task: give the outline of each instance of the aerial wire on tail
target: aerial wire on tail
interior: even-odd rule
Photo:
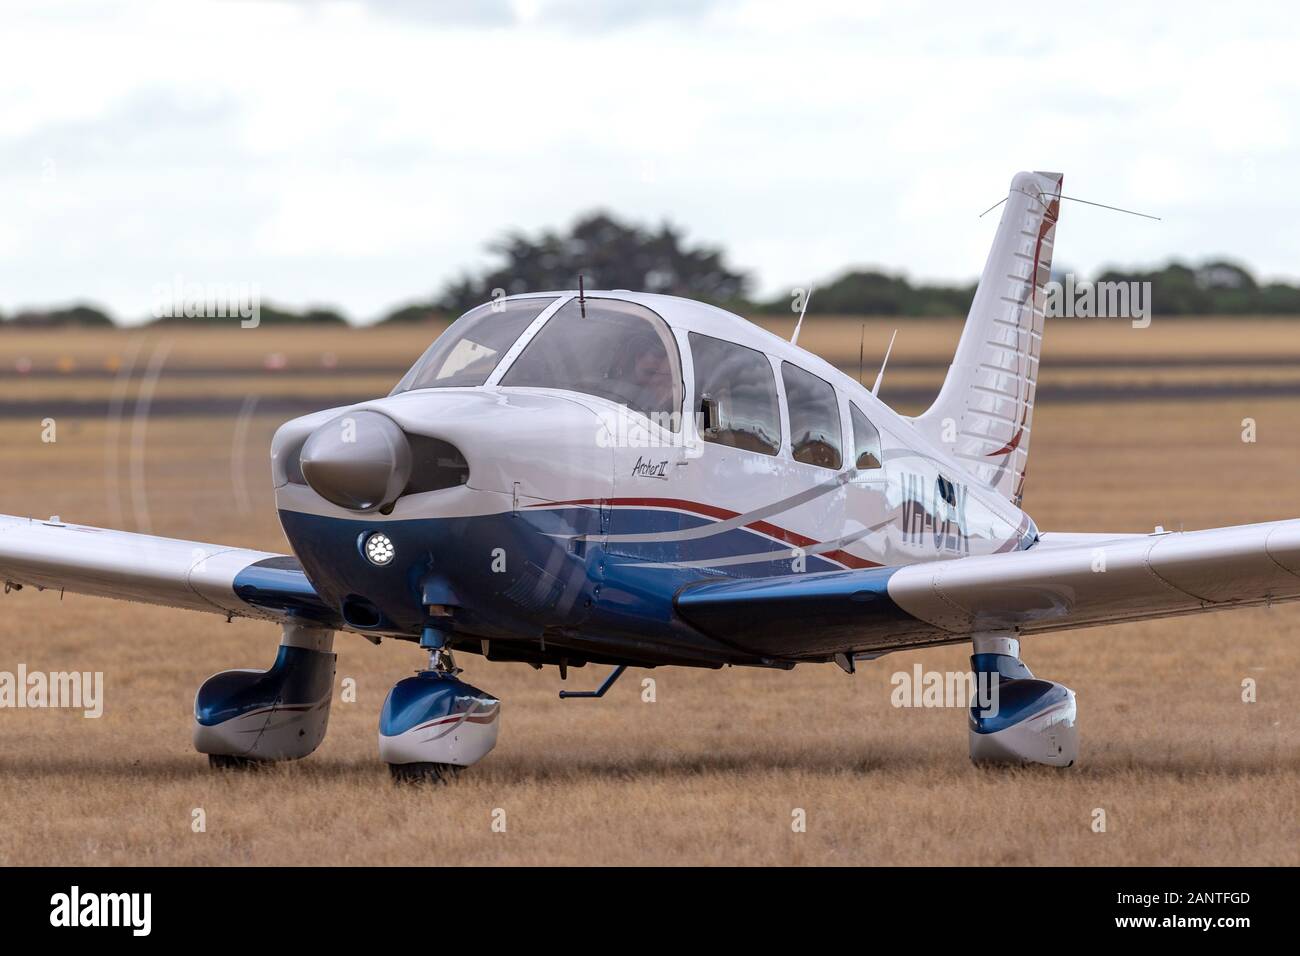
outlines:
[[[1124,208],[1069,196],[1061,195],[1058,199],[1074,201],[1100,208],[1116,211],[1158,221],[1162,221],[1161,217],[1156,216]],[[1007,201],[1005,197],[979,214],[976,218],[981,218]]]

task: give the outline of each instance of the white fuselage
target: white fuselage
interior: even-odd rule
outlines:
[[[853,379],[821,359],[728,312],[688,300],[647,294],[592,292],[588,301],[613,300],[643,306],[664,321],[679,354],[681,404],[675,430],[588,390],[502,384],[510,367],[573,294],[561,294],[524,330],[480,386],[413,389],[345,409],[333,409],[288,423],[277,436],[274,448],[277,503],[286,532],[318,589],[339,600],[347,590],[372,597],[389,620],[379,629],[409,634],[421,601],[442,588],[469,604],[468,592],[489,591],[496,605],[517,602],[520,621],[531,611],[549,628],[625,627],[655,614],[650,596],[668,601],[677,587],[703,578],[772,576],[851,568],[890,567],[1021,549],[1032,543],[1036,529],[1021,510],[972,477],[959,460],[926,438]],[[408,434],[431,436],[458,448],[469,466],[463,485],[401,496],[387,509],[361,515],[326,501],[292,473],[291,459],[308,434],[345,414],[365,410],[383,413]],[[780,448],[768,454],[706,439],[694,405],[698,370],[692,360],[692,334],[745,346],[769,362],[779,398]],[[834,388],[843,461],[836,468],[796,460],[782,363],[811,374]],[[422,523],[444,529],[440,544],[417,543],[415,550],[431,552],[426,570],[369,569],[351,553],[340,567],[334,544],[374,529],[391,529],[401,557],[411,550],[398,533],[413,536]],[[853,404],[879,434],[878,462],[855,468]],[[404,600],[396,588],[386,600],[384,582],[404,573],[409,580],[436,579],[403,615],[383,603]],[[485,610],[476,632],[500,635],[499,621]],[[527,528],[547,550],[520,544],[519,528]],[[495,559],[506,566],[497,578],[477,574]],[[625,625],[600,623],[626,613]]]

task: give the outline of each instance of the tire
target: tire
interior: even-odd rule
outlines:
[[[443,784],[451,782],[463,768],[457,765],[436,763],[422,763],[389,764],[390,773],[395,783],[410,784]]]

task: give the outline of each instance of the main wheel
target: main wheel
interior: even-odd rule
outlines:
[[[212,769],[219,770],[236,770],[249,771],[256,770],[269,763],[269,761],[255,759],[243,756],[220,754],[209,754],[209,764]]]

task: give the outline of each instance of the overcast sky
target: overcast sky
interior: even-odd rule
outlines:
[[[1107,263],[1146,264],[1179,257],[1233,256],[1269,277],[1300,277],[1300,68],[1300,33],[1289,5],[1104,2],[1084,5],[731,2],[320,2],[5,4],[0,69],[0,310],[89,299],[127,320],[149,315],[157,286],[175,282],[256,283],[268,302],[335,305],[361,322],[436,290],[445,279],[488,261],[483,245],[506,230],[562,226],[596,206],[652,224],[668,217],[696,240],[724,245],[732,265],[752,271],[762,293],[775,293],[853,265],[883,266],[926,280],[976,277],[997,219],[977,215],[1001,197],[1018,168],[1064,171],[1066,194],[1160,215],[1159,223],[1066,202],[1058,232],[1057,265],[1088,273]]]

